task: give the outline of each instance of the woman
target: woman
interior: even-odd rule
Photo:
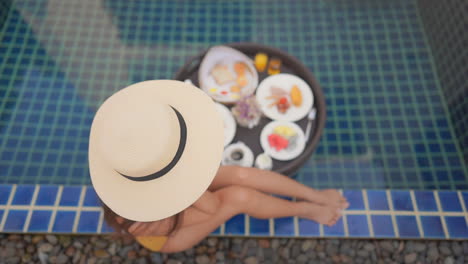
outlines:
[[[261,219],[295,216],[312,220],[331,227],[341,216],[341,211],[350,205],[337,190],[317,191],[280,174],[259,169],[230,166],[219,166],[223,149],[223,122],[216,110],[213,101],[196,87],[178,81],[147,81],[130,86],[111,96],[96,113],[91,130],[89,158],[92,183],[103,203],[106,221],[120,233],[129,233],[149,249],[168,253],[186,250],[196,244],[233,216],[242,213]],[[296,197],[298,202],[274,197],[268,194]]]

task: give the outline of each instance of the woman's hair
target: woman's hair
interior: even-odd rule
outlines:
[[[131,220],[121,217],[123,220],[120,224],[117,220],[117,218],[121,216],[118,215],[108,207],[108,206],[101,202],[101,204],[103,208],[104,214],[104,218],[108,225],[114,229],[117,234],[117,235],[130,236],[131,236],[129,229],[136,221]],[[181,225],[182,221],[183,212],[181,212],[177,214],[176,213],[175,218],[169,231],[167,235],[169,236],[173,235],[178,226]]]

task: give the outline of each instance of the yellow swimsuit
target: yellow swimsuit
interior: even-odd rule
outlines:
[[[136,239],[141,245],[148,249],[152,251],[160,251],[166,242],[168,238],[167,236],[137,236]]]

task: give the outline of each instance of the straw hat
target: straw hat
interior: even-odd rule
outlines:
[[[89,164],[92,183],[99,197],[109,208],[122,217],[136,221],[154,221],[169,217],[187,208],[200,197],[212,181],[219,167],[223,150],[223,122],[212,99],[195,86],[178,81],[166,80],[139,82],[119,91],[106,100],[97,111],[91,127],[89,146]]]

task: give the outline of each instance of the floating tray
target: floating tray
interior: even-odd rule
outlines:
[[[315,120],[312,121],[310,134],[303,152],[299,156],[292,160],[286,161],[281,161],[273,159],[273,171],[283,174],[291,176],[297,172],[312,155],[320,139],[325,124],[326,114],[326,108],[324,95],[317,81],[311,72],[299,60],[288,54],[278,49],[271,47],[254,43],[232,43],[223,45],[236,49],[245,54],[253,60],[255,55],[260,52],[267,54],[269,58],[274,57],[281,59],[282,63],[281,68],[281,73],[289,73],[297,76],[303,79],[310,87],[314,96],[314,102],[313,107],[315,107],[317,112]],[[236,134],[232,142],[242,141],[251,148],[255,157],[264,152],[260,143],[260,134],[265,125],[273,120],[266,117],[262,117],[258,125],[252,129],[237,126]],[[199,86],[198,77],[198,69],[208,49],[189,60],[175,75],[176,80],[184,81],[190,79],[195,86]],[[307,126],[308,120],[306,116],[295,123],[305,131]],[[259,73],[259,83],[269,76],[266,70],[263,73]],[[231,109],[231,105],[225,105]]]

